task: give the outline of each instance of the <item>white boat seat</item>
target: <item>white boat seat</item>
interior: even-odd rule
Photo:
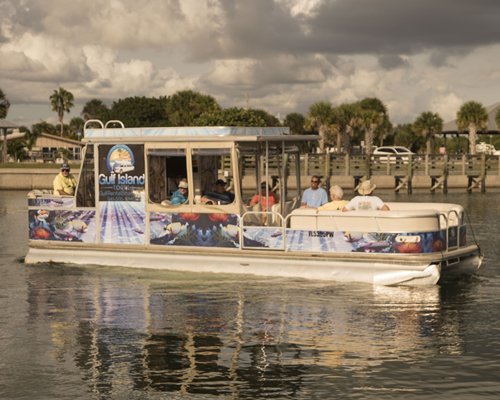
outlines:
[[[290,229],[328,231],[378,232],[427,232],[436,231],[440,230],[439,212],[435,210],[381,211],[351,211],[347,212],[337,211],[318,211],[315,209],[303,208],[292,211],[290,218]]]

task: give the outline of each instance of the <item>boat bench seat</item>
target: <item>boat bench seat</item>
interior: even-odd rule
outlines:
[[[409,210],[405,211],[401,210],[387,211],[351,211],[347,212],[337,211],[319,211],[315,209],[301,208],[293,211],[289,218],[291,229],[327,231],[379,232],[423,232],[438,231],[440,228],[440,213],[436,210]]]
[[[446,219],[448,219],[448,226],[456,226],[463,223],[464,210],[462,206],[456,204],[444,203],[434,203],[424,202],[420,203],[402,202],[387,202],[386,204],[389,206],[390,210],[398,211],[421,210],[433,210],[441,213],[441,226],[444,228],[447,224]]]

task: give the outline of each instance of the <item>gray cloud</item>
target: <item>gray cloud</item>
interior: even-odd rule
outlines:
[[[167,95],[181,89],[190,88],[211,94],[227,106],[250,104],[283,114],[294,111],[306,112],[309,105],[318,100],[329,100],[335,104],[370,96],[379,97],[391,107],[391,111],[398,120],[411,119],[417,112],[434,107],[451,115],[457,111],[449,109],[472,95],[486,103],[498,101],[500,79],[496,66],[496,54],[500,53],[500,0],[284,0],[71,0],[2,0],[0,6],[0,85],[13,105],[10,112],[14,112],[16,102],[45,101],[52,90],[61,85],[75,94],[80,102],[96,97],[111,100],[130,95]]]

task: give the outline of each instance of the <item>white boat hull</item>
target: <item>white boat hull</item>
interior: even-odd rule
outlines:
[[[297,278],[343,282],[361,282],[379,285],[408,285],[415,286],[436,284],[442,276],[443,272],[449,273],[471,271],[479,268],[481,261],[479,250],[474,246],[451,255],[452,263],[448,263],[440,254],[416,256],[397,256],[370,254],[324,256],[269,252],[240,252],[230,251],[224,252],[202,251],[154,251],[137,248],[133,250],[120,248],[100,249],[85,247],[32,246],[24,261],[29,264],[54,262],[84,265],[96,265],[210,273],[251,274],[261,276]]]

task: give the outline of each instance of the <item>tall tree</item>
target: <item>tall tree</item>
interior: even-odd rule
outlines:
[[[354,133],[354,129],[360,126],[360,115],[361,113],[359,103],[344,103],[334,108],[332,114],[332,123],[337,136],[337,145],[340,152],[341,144],[342,144],[345,153],[350,154],[351,152],[351,143]]]
[[[33,131],[23,126],[23,127],[20,128],[20,130],[25,132],[24,139],[25,142],[28,149],[31,150],[35,143],[38,136],[38,135],[33,133]]]
[[[55,126],[45,121],[40,122],[32,125],[32,134],[36,136],[37,137],[42,133],[46,133],[54,135],[58,132]]]
[[[110,119],[119,120],[127,127],[146,127],[169,126],[168,118],[165,112],[166,101],[166,97],[153,98],[136,96],[134,97],[129,97],[113,102],[110,112]]]
[[[306,124],[309,128],[317,129],[320,137],[319,146],[319,152],[324,154],[327,136],[331,130],[333,108],[331,103],[327,101],[321,101],[310,105],[309,112],[307,117]]]
[[[419,148],[424,145],[422,137],[415,132],[415,128],[413,124],[406,123],[406,124],[397,125],[394,130],[394,144],[397,145],[406,147],[413,151],[417,152]]]
[[[97,119],[105,123],[109,120],[109,116],[110,112],[109,108],[105,105],[103,101],[98,99],[93,99],[87,102],[86,102],[82,110],[81,115],[85,122],[90,119]]]
[[[428,155],[432,153],[433,143],[435,135],[442,133],[443,124],[443,120],[438,113],[428,112],[422,112],[417,118],[414,123],[415,130],[425,139],[426,143],[426,154]]]
[[[474,101],[469,101],[462,105],[457,113],[457,126],[459,130],[467,130],[469,139],[469,152],[472,156],[476,154],[476,149],[477,129],[485,129],[487,124],[488,116],[486,109],[481,103]]]
[[[21,161],[27,158],[28,154],[26,150],[28,145],[24,139],[13,139],[15,140],[10,140],[8,143],[8,153],[12,158],[13,160],[17,161]]]
[[[72,93],[61,87],[57,90],[54,90],[53,94],[50,97],[51,105],[53,111],[57,112],[60,125],[60,136],[63,136],[64,129],[64,125],[63,121],[65,113],[70,111],[74,104],[73,103],[74,97]]]
[[[364,130],[365,152],[367,155],[371,155],[373,151],[373,145],[376,133],[380,133],[379,129],[384,126],[384,122],[388,121],[387,109],[383,102],[377,98],[365,98],[359,102],[360,110],[360,127]]]
[[[306,119],[302,114],[298,113],[291,113],[287,115],[286,115],[285,119],[283,123],[284,126],[288,126],[290,129],[291,134],[300,135],[305,133],[305,123]]]
[[[83,133],[84,123],[85,123],[83,119],[79,117],[75,117],[70,120],[69,127],[69,137],[73,139],[80,140],[81,140]]]
[[[10,105],[10,103],[1,88],[0,90],[0,119],[5,119],[7,115]],[[3,136],[2,151],[1,156],[2,154],[1,162],[5,162],[7,159],[7,128],[0,128],[0,131],[2,131]]]
[[[172,126],[192,126],[197,124],[197,120],[202,114],[220,110],[220,106],[212,96],[203,94],[191,90],[177,91],[174,95],[167,97],[165,110],[169,121]]]
[[[242,126],[257,127],[268,126],[260,110],[231,107],[233,108],[222,109],[218,109],[206,112],[199,116],[196,120],[197,125],[204,126]]]

